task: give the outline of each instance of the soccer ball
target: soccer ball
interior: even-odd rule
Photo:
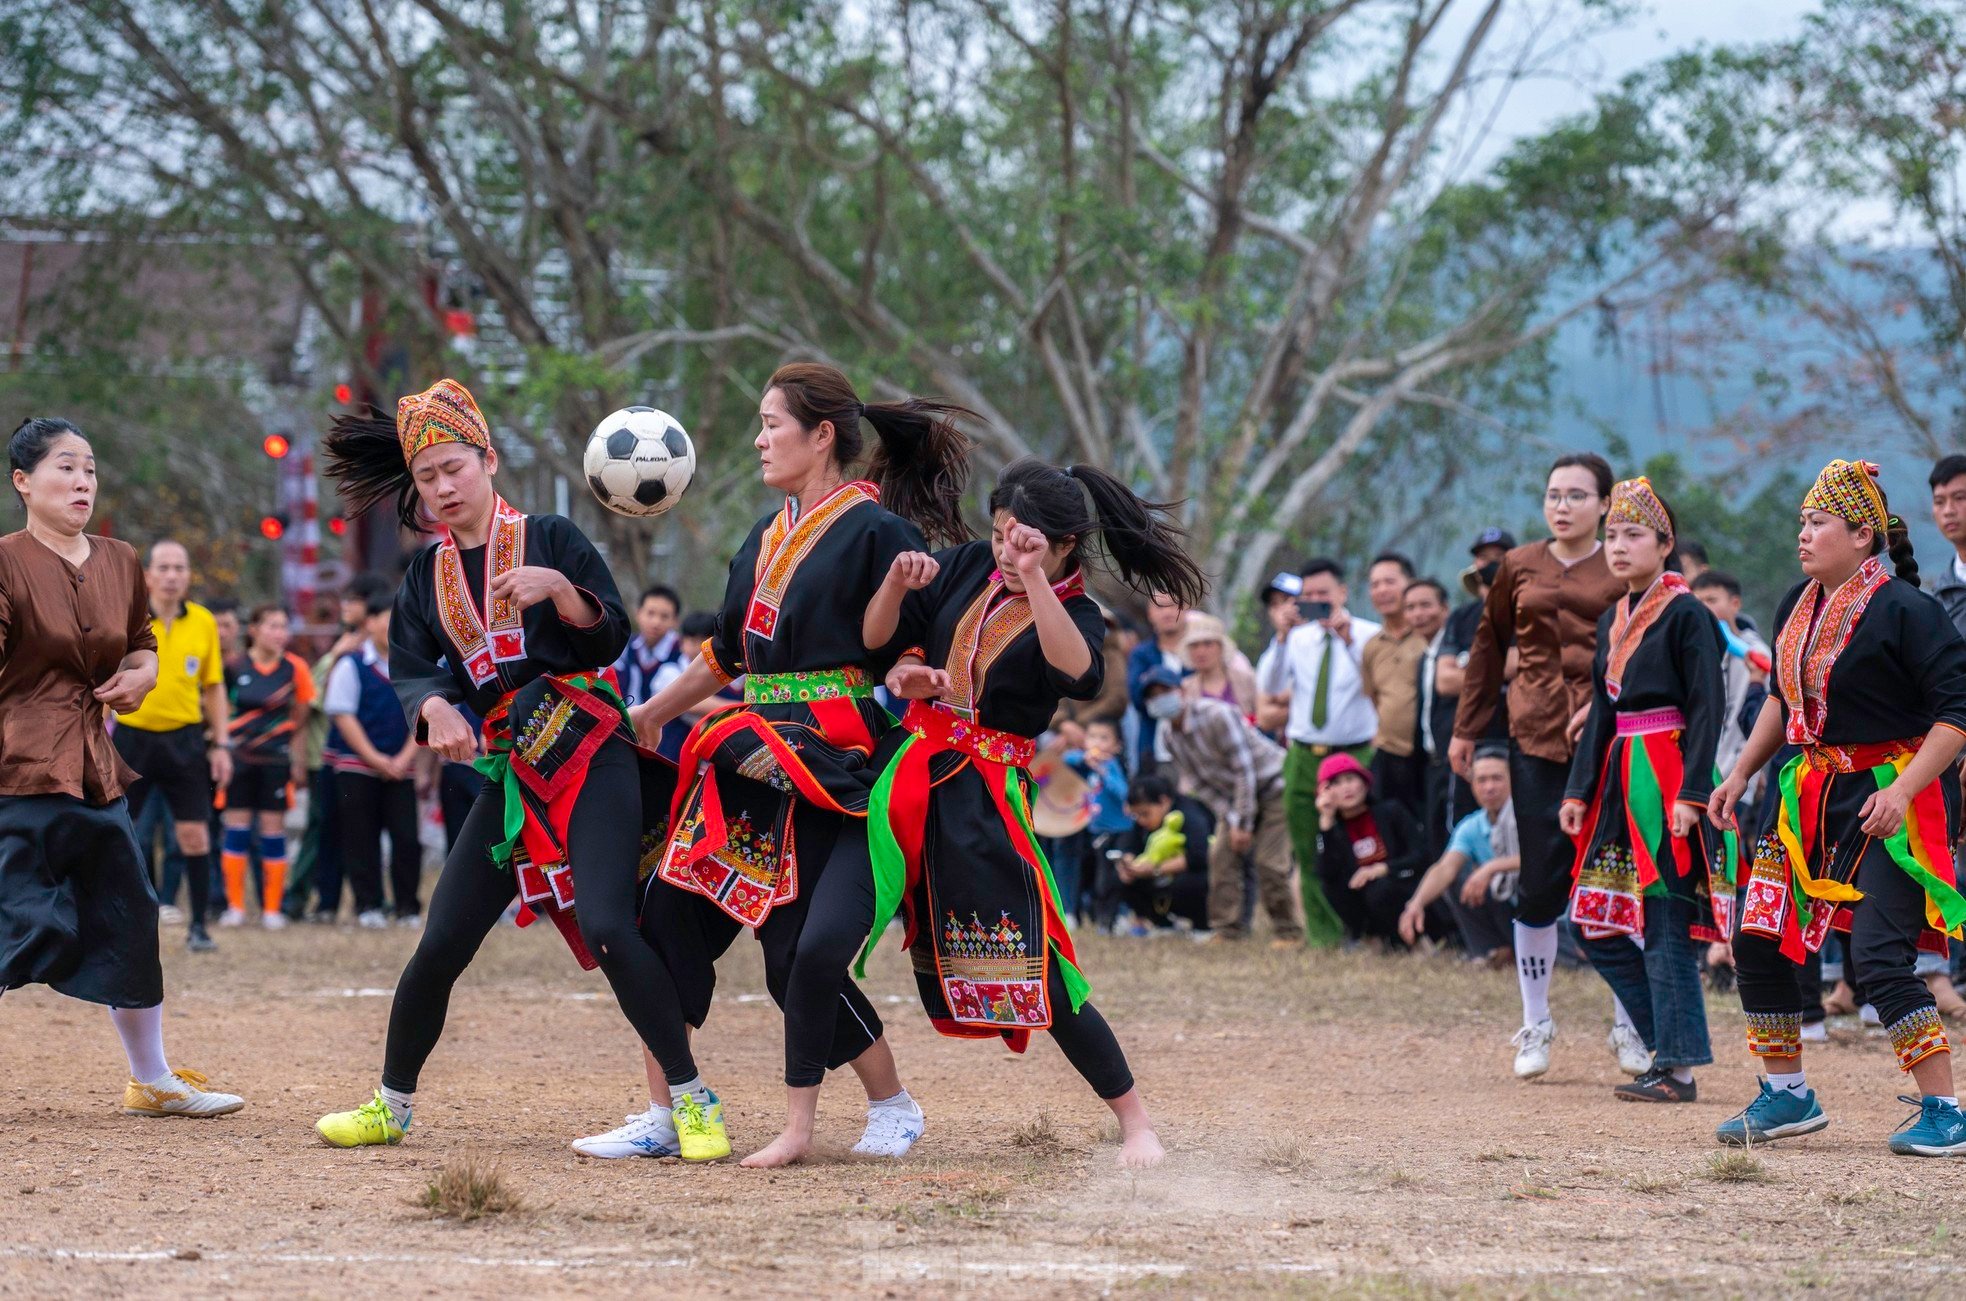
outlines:
[[[672,416],[651,407],[637,405],[608,414],[591,435],[584,453],[584,470],[594,496],[605,507],[625,516],[650,517],[667,512],[681,497],[692,480],[697,460],[688,434]]]

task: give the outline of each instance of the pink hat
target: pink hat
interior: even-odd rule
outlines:
[[[1328,756],[1321,762],[1318,772],[1318,783],[1323,784],[1347,774],[1356,775],[1370,786],[1372,782],[1371,774],[1358,760],[1348,753],[1339,752]]]

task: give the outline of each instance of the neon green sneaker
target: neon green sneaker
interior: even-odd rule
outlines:
[[[673,1118],[682,1160],[694,1162],[716,1161],[730,1156],[732,1149],[722,1118],[722,1106],[715,1094],[705,1090],[707,1105],[694,1095],[686,1095],[674,1103]]]
[[[324,1141],[333,1146],[344,1148],[373,1145],[392,1145],[401,1142],[409,1121],[399,1124],[378,1090],[371,1101],[353,1110],[323,1116],[316,1124],[317,1132]]]

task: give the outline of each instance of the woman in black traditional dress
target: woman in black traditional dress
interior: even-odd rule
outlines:
[[[467,817],[433,894],[418,947],[399,980],[390,1016],[380,1087],[369,1104],[321,1118],[316,1129],[329,1144],[345,1147],[399,1142],[408,1126],[419,1072],[442,1032],[451,989],[516,893],[524,924],[541,908],[551,917],[584,967],[601,967],[624,1014],[663,1067],[672,1091],[678,1131],[691,1126],[704,1139],[717,1102],[698,1076],[669,969],[636,927],[644,773],[660,777],[659,760],[639,761],[616,686],[603,673],[627,642],[628,620],[613,579],[592,544],[562,516],[526,516],[506,503],[493,485],[499,462],[487,424],[467,390],[444,379],[425,392],[400,400],[394,423],[379,415],[338,418],[326,441],[327,467],[352,510],[393,499],[401,523],[411,530],[441,529],[442,539],[413,557],[397,596],[389,630],[388,686],[362,708],[399,709],[411,719],[418,741],[451,762],[471,761],[481,748],[460,706],[482,717],[487,783]],[[712,1141],[683,1146],[685,1159],[714,1159],[729,1152]]]
[[[1799,748],[1776,781],[1777,827],[1756,846],[1733,948],[1750,1053],[1767,1071],[1754,1101],[1715,1131],[1721,1144],[1746,1145],[1815,1132],[1830,1123],[1802,1069],[1802,1002],[1795,969],[1835,929],[1846,933],[1845,952],[1853,974],[1885,1024],[1901,1068],[1920,1088],[1919,1110],[1888,1142],[1899,1155],[1966,1155],[1966,1122],[1956,1094],[1949,1042],[1930,987],[1914,973],[1919,950],[1943,953],[1966,922],[1952,851],[1960,827],[1958,756],[1966,739],[1966,649],[1940,603],[1918,589],[1918,568],[1902,521],[1890,513],[1873,464],[1838,460],[1826,467],[1802,504],[1798,554],[1805,577],[1779,608],[1773,687],[1743,753],[1708,805],[1714,824],[1729,828],[1747,783],[1785,742]]]
[[[1061,699],[1093,699],[1103,686],[1105,625],[1100,609],[1084,591],[1083,552],[1096,533],[1122,579],[1142,592],[1166,592],[1191,607],[1205,594],[1205,584],[1158,505],[1143,502],[1112,476],[1087,466],[1062,469],[1027,459],[1009,466],[991,497],[992,537],[937,553],[900,555],[865,615],[865,642],[899,656],[886,681],[892,695],[911,701],[900,732],[882,747],[888,760],[874,793],[869,832],[876,887],[873,912],[861,922],[870,950],[897,909],[904,909],[918,986],[933,1026],[954,1038],[1003,1038],[1013,1051],[1023,1051],[1033,1030],[1048,1029],[1069,1060],[1120,1120],[1123,1166],[1151,1166],[1164,1155],[1118,1041],[1088,997],[1056,887],[1030,821],[1028,762]]]
[[[764,483],[787,494],[786,505],[758,522],[733,560],[716,632],[682,676],[633,712],[637,732],[653,746],[664,724],[742,676],[746,702],[702,719],[685,744],[669,843],[642,915],[672,967],[690,1024],[701,1026],[709,1010],[715,961],[743,926],[754,927],[763,947],[768,987],[784,1011],[788,1120],[780,1138],[743,1161],[753,1167],[786,1165],[809,1152],[819,1086],[827,1069],[851,1063],[869,1094],[869,1124],[855,1151],[898,1157],[922,1134],[923,1114],[900,1084],[879,1018],[847,973],[873,910],[865,822],[875,744],[894,722],[871,697],[886,664],[874,662],[862,643],[862,615],[899,553],[921,550],[923,533],[953,541],[968,536],[959,509],[967,472],[968,441],[950,421],[962,409],[922,400],[864,405],[843,374],[829,366],[801,362],[780,368],[765,386],[757,444]],[[847,478],[862,452],[862,421],[881,438],[863,481]]]
[[[107,1006],[130,1066],[122,1107],[132,1115],[210,1117],[240,1110],[240,1097],[204,1090],[205,1076],[167,1065],[162,1034],[163,985],[158,947],[158,909],[132,827],[123,793],[136,777],[119,758],[106,732],[105,711],[131,712],[157,682],[156,648],[141,565],[129,544],[84,532],[95,508],[97,481],[93,450],[75,426],[60,419],[28,419],[14,431],[8,447],[13,487],[27,509],[26,527],[0,539],[0,991],[41,982],[68,996]]]
[[[1653,1063],[1645,1073],[1613,1090],[1621,1101],[1677,1103],[1697,1098],[1692,1069],[1713,1061],[1695,940],[1708,942],[1730,936],[1738,847],[1734,834],[1705,826],[1701,814],[1717,777],[1714,756],[1727,713],[1720,626],[1679,574],[1668,569],[1676,535],[1675,518],[1644,476],[1616,484],[1606,519],[1605,544],[1609,568],[1629,589],[1598,622],[1593,674],[1594,690],[1558,818],[1579,849],[1569,917],[1581,930],[1587,955],[1631,1016]]]

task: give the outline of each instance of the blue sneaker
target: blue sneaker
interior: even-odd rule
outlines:
[[[1759,1096],[1739,1113],[1716,1128],[1715,1137],[1720,1144],[1730,1146],[1747,1146],[1815,1132],[1828,1127],[1829,1119],[1820,1107],[1813,1089],[1799,1099],[1788,1089],[1776,1089],[1764,1078],[1759,1081]]]
[[[1957,1105],[1932,1097],[1900,1096],[1900,1101],[1921,1108],[1915,1116],[1907,1119],[1889,1139],[1889,1148],[1895,1154],[1933,1157],[1944,1156],[1966,1156],[1966,1117]]]

